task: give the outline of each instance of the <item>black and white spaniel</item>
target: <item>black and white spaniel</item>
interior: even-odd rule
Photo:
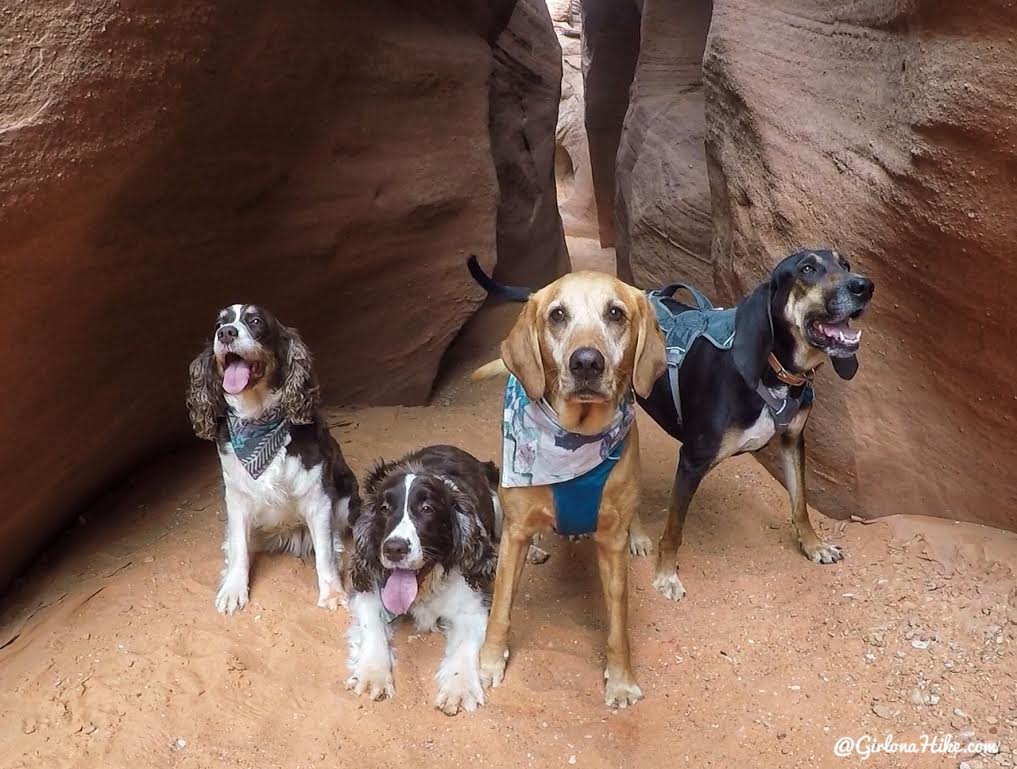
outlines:
[[[500,532],[500,508],[497,497],[498,469],[492,462],[482,463],[464,451],[450,446],[432,446],[409,454],[397,462],[378,464],[365,480],[364,506],[353,524],[354,540],[351,567],[352,594],[349,602],[353,623],[348,633],[350,677],[346,687],[377,700],[394,694],[389,623],[402,613],[412,617],[418,631],[442,630],[447,636],[446,651],[436,677],[439,686],[434,705],[449,715],[474,710],[485,701],[479,668],[479,651],[485,636],[491,590],[496,566],[496,545]]]
[[[191,365],[187,406],[196,435],[217,443],[224,485],[227,520],[225,543],[225,566],[215,604],[220,613],[233,613],[248,603],[250,554],[254,550],[286,551],[302,557],[314,551],[319,591],[318,605],[334,610],[345,600],[338,561],[342,551],[342,537],[349,533],[349,517],[359,506],[357,481],[319,413],[319,388],[313,373],[311,355],[294,329],[284,326],[262,308],[252,304],[237,304],[224,308],[218,315],[212,340]]]

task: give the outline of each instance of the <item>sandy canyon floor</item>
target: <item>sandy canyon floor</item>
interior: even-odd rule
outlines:
[[[630,710],[613,712],[603,706],[604,611],[591,543],[550,539],[551,561],[527,568],[513,626],[513,654],[505,683],[477,713],[448,718],[431,707],[443,638],[397,629],[396,698],[379,703],[358,699],[344,688],[346,613],[317,609],[313,564],[287,556],[259,555],[254,564],[251,605],[234,617],[219,616],[212,604],[221,566],[222,506],[215,454],[207,443],[172,457],[139,474],[83,517],[5,598],[0,615],[0,767],[363,767],[784,767],[1012,767],[1017,759],[1017,602],[1013,566],[1017,561],[1017,536],[978,526],[895,516],[868,525],[830,521],[813,511],[819,529],[846,549],[847,560],[832,566],[813,565],[796,551],[784,490],[749,457],[730,461],[709,476],[692,505],[680,561],[688,598],[671,604],[651,588],[652,557],[632,560],[630,617],[635,665],[646,699]],[[331,409],[327,415],[355,471],[428,443],[453,442],[483,458],[498,458],[501,383],[469,384],[467,371],[488,359],[517,308],[496,306],[482,313],[456,343],[432,404],[425,408]],[[660,533],[678,447],[641,414],[645,518],[654,537]],[[997,742],[998,752],[981,755],[932,753],[837,757],[833,748],[840,737],[884,739],[890,733],[900,744],[940,735]]]

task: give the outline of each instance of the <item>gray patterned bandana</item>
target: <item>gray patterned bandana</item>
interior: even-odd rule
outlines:
[[[264,472],[275,457],[284,446],[289,432],[289,422],[282,411],[278,409],[267,413],[258,419],[246,420],[242,419],[231,412],[227,412],[227,421],[230,440],[237,458],[252,477],[256,479]]]

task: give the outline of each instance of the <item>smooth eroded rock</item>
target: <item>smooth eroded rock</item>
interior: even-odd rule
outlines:
[[[500,191],[497,227],[497,251],[500,256],[494,276],[505,283],[539,286],[547,284],[569,270],[569,264],[557,201],[555,182],[555,133],[561,89],[562,67],[561,51],[544,0],[518,0],[507,24],[492,44],[494,63],[491,81],[491,142]]]
[[[1011,295],[1017,279],[1014,173],[1017,166],[1017,49],[1013,38],[1017,11],[1008,3],[988,2],[977,7],[920,0],[905,7],[881,2],[762,4],[724,0],[716,4],[706,57],[707,140],[716,224],[714,260],[728,296],[747,290],[783,254],[802,245],[833,244],[877,283],[874,303],[865,320],[860,372],[852,383],[839,382],[828,369],[822,376],[809,438],[811,503],[833,515],[928,514],[1017,529],[1017,351],[1009,344]]]
[[[582,0],[583,35],[582,41],[585,94],[585,120],[592,176],[598,211],[599,236],[602,247],[615,246],[614,206],[616,159],[639,49],[640,37],[640,12],[637,0]],[[621,262],[619,266],[619,277],[628,280],[627,263]]]
[[[635,284],[654,288],[679,280],[693,283],[712,295],[715,288],[711,252],[712,230],[710,194],[704,142],[705,120],[701,64],[711,17],[711,0],[643,0],[639,53],[617,156],[615,204],[617,258],[620,265],[629,264]],[[675,269],[676,254],[680,254],[681,274]]]
[[[145,457],[190,434],[183,401],[187,364],[205,342],[218,307],[235,302],[260,302],[301,331],[314,352],[327,401],[367,403],[421,403],[427,399],[442,353],[483,297],[464,269],[465,256],[475,252],[488,269],[494,266],[497,240],[514,237],[518,253],[555,254],[562,238],[555,214],[522,233],[498,231],[515,223],[498,212],[498,200],[553,200],[553,117],[526,131],[548,124],[547,151],[513,159],[515,121],[501,120],[490,87],[496,52],[510,46],[499,38],[514,4],[334,1],[272,6],[188,0],[169,5],[19,3],[3,9],[0,19],[0,252],[5,288],[0,338],[8,353],[0,418],[8,438],[2,462],[8,510],[0,523],[0,584],[11,576],[76,507]],[[532,93],[517,84],[516,92],[536,112],[556,109],[558,91],[546,87]],[[527,177],[500,178],[492,151],[491,125],[499,125],[497,166],[528,168]],[[554,36],[545,12],[514,35]]]
[[[1011,294],[1017,278],[1014,177],[1017,172],[1017,10],[1002,1],[969,6],[920,0],[906,5],[868,0],[847,3],[715,1],[707,35],[699,3],[661,4],[644,1],[643,41],[619,161],[619,253],[626,249],[637,277],[654,281],[688,279],[715,287],[714,299],[727,303],[746,294],[786,254],[806,246],[834,246],[877,283],[874,304],[865,318],[860,372],[852,382],[842,382],[827,365],[819,376],[816,407],[807,432],[810,502],[831,515],[930,514],[1017,529],[1017,353],[1009,343]],[[696,40],[704,44],[705,135],[714,235],[709,264],[702,262],[703,206],[690,204],[699,189],[694,161],[699,103],[684,85],[694,81]]]

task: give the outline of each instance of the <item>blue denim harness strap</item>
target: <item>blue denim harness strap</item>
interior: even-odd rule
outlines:
[[[674,283],[660,290],[647,292],[647,296],[654,309],[665,338],[667,368],[671,392],[679,425],[683,420],[679,383],[680,369],[692,345],[702,336],[718,349],[726,350],[732,347],[735,337],[737,308],[715,308],[707,297],[694,287],[684,283]],[[801,409],[811,404],[814,396],[811,384],[805,385],[798,397],[777,398],[761,381],[756,387],[757,394],[762,398],[770,412],[778,432],[785,431]],[[697,307],[673,308],[666,303],[678,289],[685,289],[693,296]]]
[[[729,349],[734,341],[736,308],[720,309],[714,307],[707,297],[694,287],[684,283],[674,283],[660,290],[647,292],[647,296],[656,313],[658,321],[665,337],[666,359],[669,382],[679,424],[683,422],[679,385],[679,373],[687,353],[700,336],[704,336],[718,349]],[[685,289],[692,295],[697,307],[671,309],[665,300],[673,300],[673,295],[679,289]]]
[[[591,534],[597,530],[599,510],[605,485],[610,474],[621,457],[628,439],[625,440],[601,464],[584,474],[573,479],[551,485],[556,511],[556,522],[555,529],[558,534],[568,536]]]

